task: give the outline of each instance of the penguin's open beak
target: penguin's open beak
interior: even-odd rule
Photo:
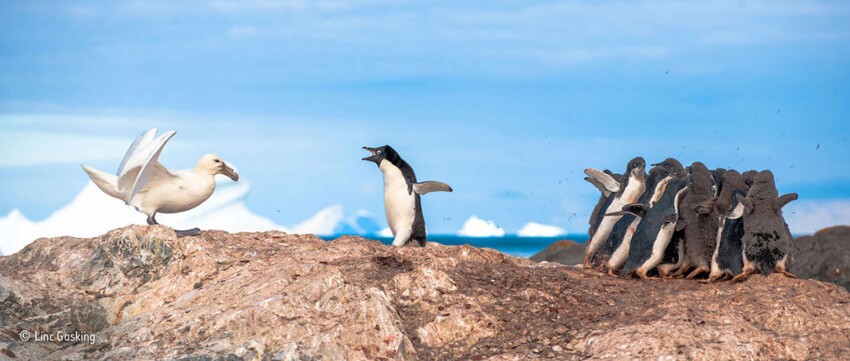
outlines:
[[[220,173],[228,177],[234,181],[238,181],[239,177],[239,175],[235,172],[233,168],[229,167],[226,163],[222,162]]]
[[[367,150],[372,154],[368,157],[361,158],[363,159],[361,160],[374,162],[377,164],[379,163],[381,159],[380,158],[377,154],[376,150],[378,149],[376,148],[372,148],[365,146],[364,145],[363,149]]]

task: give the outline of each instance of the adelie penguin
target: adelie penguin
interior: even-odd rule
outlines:
[[[597,252],[595,258],[603,262],[611,275],[615,274],[628,258],[632,239],[638,226],[642,219],[634,214],[629,213],[623,215],[615,225],[608,238]],[[655,165],[649,172],[646,178],[645,190],[639,198],[637,203],[645,205],[658,201],[665,188],[667,183],[673,179],[671,172],[668,168],[661,165]]]
[[[672,177],[666,181],[667,183],[659,200],[651,207],[641,204],[628,205],[623,208],[623,212],[631,213],[642,218],[635,231],[629,251],[628,258],[620,274],[627,276],[633,273],[642,278],[648,278],[648,273],[662,262],[665,252],[679,222],[679,205],[687,185],[687,179]]]
[[[610,205],[605,210],[605,214],[620,211],[624,205],[634,203],[643,192],[645,187],[645,160],[641,157],[636,157],[629,162],[624,176],[624,180]],[[613,216],[605,216],[588,242],[585,253],[586,253],[583,264],[585,268],[591,267],[593,258],[598,249],[608,238],[614,226],[622,215],[615,215]]]
[[[362,147],[372,154],[362,159],[374,162],[383,173],[384,183],[384,203],[387,222],[394,237],[393,246],[403,246],[411,241],[415,241],[421,246],[425,246],[427,239],[424,218],[421,206],[420,196],[435,191],[452,192],[452,188],[444,183],[433,181],[417,182],[413,168],[389,145],[374,148]]]
[[[742,273],[734,277],[734,281],[744,281],[752,274],[759,270],[765,276],[775,271],[789,277],[797,278],[787,270],[786,265],[791,240],[791,236],[784,221],[781,210],[787,203],[797,199],[797,193],[786,194],[780,197],[776,188],[773,174],[769,170],[759,172],[755,177],[746,197],[739,195],[735,198],[743,204],[744,234],[742,238],[744,263]]]
[[[589,176],[584,179],[599,189],[601,194],[599,199],[591,214],[589,221],[589,229],[588,233],[591,239],[603,218],[606,210],[616,197],[616,194],[619,190],[622,180],[622,176],[614,173],[607,169],[602,171],[593,168],[589,168],[584,171]]]

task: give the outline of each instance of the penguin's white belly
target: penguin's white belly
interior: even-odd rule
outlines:
[[[382,161],[380,167],[384,174],[384,198],[385,212],[388,225],[395,236],[399,230],[412,228],[415,217],[415,193],[408,191],[408,186],[406,181],[400,170],[386,161]]]
[[[388,224],[394,236],[397,231],[403,228],[411,228],[415,217],[415,194],[408,193],[406,183],[402,187],[390,186],[385,186],[384,202],[385,206],[385,211]]]

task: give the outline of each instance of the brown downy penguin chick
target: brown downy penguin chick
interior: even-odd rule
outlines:
[[[716,243],[711,265],[711,271],[705,283],[708,283],[729,278],[741,273],[743,265],[742,250],[743,222],[743,205],[737,201],[737,195],[746,196],[748,188],[744,182],[742,175],[735,170],[728,170],[724,175],[722,190],[715,203],[715,207],[720,217]]]
[[[607,169],[601,172],[592,168],[588,168],[585,172],[594,175],[583,178],[599,189],[601,194],[599,199],[591,214],[589,221],[589,237],[592,237],[598,227],[604,216],[604,212],[610,204],[615,199],[615,193],[619,191],[620,183],[623,177],[613,173]]]
[[[755,170],[749,170],[742,173],[742,176],[744,180],[744,182],[748,187],[752,187],[753,183],[755,177],[759,172]]]
[[[791,238],[781,212],[781,208],[798,197],[796,193],[785,194],[779,198],[772,172],[765,170],[756,175],[746,197],[738,196],[737,198],[743,205],[744,234],[742,238],[744,264],[742,273],[734,277],[734,281],[740,282],[748,279],[751,274],[759,270],[765,276],[775,271],[789,277],[797,278],[787,270],[786,265]]]
[[[624,205],[634,203],[643,192],[645,187],[645,160],[641,157],[636,157],[627,164],[627,168],[624,174],[625,180],[621,183],[620,188],[611,204],[605,209],[604,214],[620,211]],[[604,216],[598,227],[586,244],[585,253],[585,257],[583,263],[583,268],[590,268],[595,254],[602,244],[608,237],[614,225],[623,215],[617,215],[615,216]],[[584,171],[587,173],[592,169],[588,169]]]
[[[715,248],[719,217],[714,207],[714,192],[711,173],[702,162],[694,162],[691,166],[692,171],[689,181],[689,186],[679,207],[680,213],[680,221],[676,223],[676,228],[684,231],[685,264],[695,269],[686,277],[693,278],[705,272],[709,272],[712,254]],[[677,276],[682,275],[688,270],[681,267],[677,272]]]

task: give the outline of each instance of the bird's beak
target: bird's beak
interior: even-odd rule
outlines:
[[[239,175],[230,167],[223,162],[222,163],[220,173],[230,178],[234,181],[238,181],[239,177]]]
[[[376,152],[377,148],[372,148],[364,146],[363,149],[367,150],[372,154],[368,157],[361,158],[363,159],[361,160],[375,162],[376,164],[380,162],[380,158],[378,157]]]

